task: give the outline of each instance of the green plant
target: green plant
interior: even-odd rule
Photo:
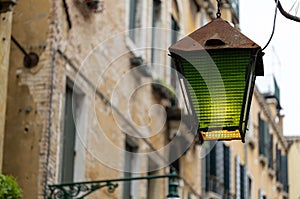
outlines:
[[[18,199],[22,198],[22,191],[18,184],[17,183],[15,178],[14,177],[1,174],[0,175],[0,199]]]

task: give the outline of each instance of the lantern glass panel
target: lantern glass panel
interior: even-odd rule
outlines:
[[[244,132],[245,129],[240,129],[241,119],[241,114],[243,114],[245,88],[248,88],[247,83],[247,72],[249,72],[251,50],[247,49],[219,49],[207,51],[209,55],[203,56],[204,54],[198,53],[193,54],[187,58],[182,60],[183,73],[188,83],[187,86],[189,91],[190,101],[192,102],[194,113],[197,117],[199,124],[199,130],[205,140],[213,140],[218,139],[222,140],[241,139],[240,130]]]

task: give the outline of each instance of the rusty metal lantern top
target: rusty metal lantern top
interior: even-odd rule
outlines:
[[[227,140],[238,139],[244,141],[248,118],[255,81],[256,76],[262,76],[264,73],[261,47],[244,35],[238,30],[222,19],[218,18],[190,34],[168,48],[170,52],[179,74],[180,83],[189,114],[193,116],[198,127],[198,132],[201,136],[202,140]]]
[[[258,45],[243,34],[237,29],[233,27],[226,21],[221,18],[218,18],[193,32],[187,36],[180,40],[169,48],[170,52],[175,54],[179,52],[189,52],[193,51],[206,50],[228,48],[235,48],[252,49],[257,50],[261,47]]]

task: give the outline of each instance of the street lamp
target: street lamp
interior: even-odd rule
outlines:
[[[192,119],[194,129],[200,136],[200,140],[241,140],[245,143],[245,135],[251,102],[256,76],[263,76],[264,73],[261,47],[252,41],[217,15],[218,18],[188,35],[173,45],[168,48],[170,52],[176,68],[178,72],[179,80],[187,110]]]
[[[174,178],[169,178],[169,182],[168,191],[167,199],[180,199],[178,192],[178,180],[175,176]],[[174,168],[171,168],[171,174],[176,175],[176,172]]]

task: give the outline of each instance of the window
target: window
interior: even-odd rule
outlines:
[[[215,145],[210,152],[206,157],[206,185],[206,191],[208,192],[212,192],[217,193],[221,195],[224,195],[224,173],[225,175],[224,166],[224,147],[222,142],[217,142],[216,144],[211,142],[210,144],[215,144]]]
[[[268,149],[269,153],[268,160],[268,167],[272,169],[273,169],[273,134],[268,135],[270,136]]]
[[[281,156],[282,158],[281,153],[281,151],[278,146],[278,144],[276,144],[276,179],[279,183],[281,181],[281,177],[280,173],[281,169]]]
[[[257,198],[262,199],[267,199],[266,195],[265,195],[261,189],[259,189],[258,194],[259,197]]]
[[[252,181],[251,177],[248,176],[247,189],[247,198],[250,199],[252,198]]]
[[[134,155],[134,153],[136,153],[138,149],[137,145],[128,137],[126,137],[125,146],[125,168],[124,177],[127,178],[133,177],[132,174],[135,169],[137,162],[136,158]],[[123,194],[123,199],[129,199],[133,197],[134,191],[133,186],[133,182],[131,181],[126,181],[125,183],[124,181]]]
[[[207,24],[208,23],[207,16],[205,10],[206,9],[200,8],[201,15],[200,22],[201,23],[200,26],[203,26]]]
[[[138,40],[137,28],[141,28],[142,20],[142,11],[141,7],[142,3],[142,0],[129,0],[129,7],[130,5],[129,12],[129,36],[132,41],[132,42],[136,43]]]
[[[231,0],[229,1],[231,5],[231,6],[235,12],[238,18],[239,18],[239,0]]]
[[[161,179],[150,179],[148,180],[147,193],[147,199],[156,199],[161,197],[161,193],[160,193],[162,181]],[[149,174],[147,175],[158,175],[160,174],[156,171],[152,171],[147,173]]]
[[[241,182],[240,189],[240,195],[241,197],[239,198],[244,199],[246,199],[247,185],[246,187],[247,183],[247,179],[246,176],[247,178],[246,171],[246,166],[245,166],[241,164],[240,165],[240,184]]]
[[[171,19],[171,44],[173,44],[177,42],[178,38],[178,36],[179,26],[177,22],[173,16],[172,14]],[[170,76],[171,74],[170,83],[171,85],[176,91],[177,85],[178,80],[174,62],[171,59],[171,68],[174,70],[171,70]]]
[[[153,4],[152,13],[152,30],[151,57],[151,62],[154,68],[154,78],[163,78],[163,67],[160,66],[159,63],[160,64],[162,60],[161,57],[163,53],[162,51],[163,47],[162,44],[161,29],[159,28],[161,23],[161,1],[159,0],[153,0],[152,6]]]
[[[264,156],[268,161],[268,166],[271,168],[273,168],[273,137],[269,132],[269,127],[268,122],[264,121],[259,114],[258,116],[259,118],[259,154]]]
[[[288,165],[287,156],[281,154],[281,150],[278,148],[278,144],[276,144],[276,180],[282,184],[283,186],[283,190],[286,192],[288,192]]]
[[[64,124],[62,139],[62,145],[61,166],[60,164],[61,171],[60,178],[61,182],[71,182],[75,180],[84,180],[84,151],[82,141],[84,141],[84,126],[85,122],[84,105],[84,95],[79,92],[74,92],[71,83],[66,86],[65,101]],[[79,134],[81,136],[75,136]]]
[[[235,169],[236,187],[236,199],[245,199],[247,195],[247,171],[246,166],[241,164],[240,157],[238,156],[236,156],[235,163]]]
[[[74,171],[75,151],[75,142],[76,130],[75,123],[74,119],[75,115],[72,108],[73,98],[72,100],[73,93],[73,89],[68,86],[66,87],[65,102],[65,106],[64,125],[64,129],[62,143],[62,158],[61,169],[62,167],[61,176],[61,182],[73,182],[74,175]]]
[[[230,147],[229,147],[224,144],[224,162],[224,198],[230,198],[231,188],[231,154]]]
[[[172,29],[171,36],[171,44],[173,44],[177,42],[178,38],[178,32],[180,28],[179,27],[178,23],[175,19],[173,15],[171,15],[171,31]]]
[[[280,170],[281,181],[283,185],[283,190],[288,193],[288,171],[287,156],[285,155],[284,154],[281,158],[281,172]]]

